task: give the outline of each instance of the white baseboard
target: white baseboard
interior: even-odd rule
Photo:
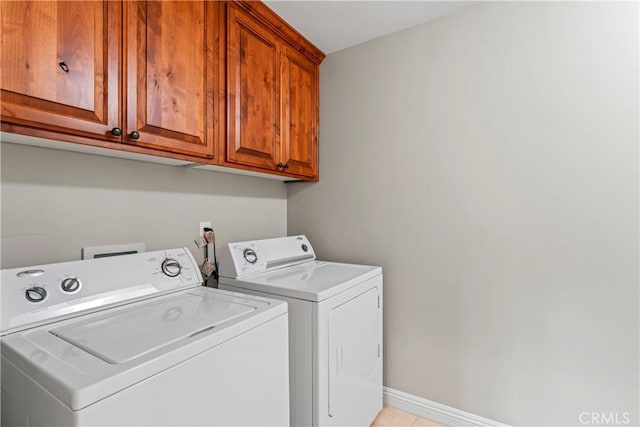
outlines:
[[[496,421],[492,420],[445,405],[387,387],[383,387],[383,399],[385,404],[396,408],[436,422],[446,426],[493,426],[497,427],[506,425]]]

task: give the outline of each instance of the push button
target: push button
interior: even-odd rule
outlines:
[[[38,277],[44,274],[44,270],[38,269],[34,269],[32,270],[28,270],[22,271],[18,273],[17,274],[18,277],[26,277],[31,278]]]

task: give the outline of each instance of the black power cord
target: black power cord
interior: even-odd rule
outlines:
[[[205,233],[210,232],[214,235],[214,238],[212,243],[213,245],[213,264],[215,268],[214,273],[213,271],[212,276],[216,282],[217,284],[219,276],[218,271],[218,264],[216,252],[215,234],[213,229],[208,227],[206,227],[203,229]],[[206,247],[205,245],[205,257],[208,258],[208,243]]]

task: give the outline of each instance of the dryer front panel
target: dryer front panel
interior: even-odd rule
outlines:
[[[340,414],[341,409],[352,404],[353,398],[358,395],[362,387],[367,387],[369,382],[373,381],[381,360],[381,347],[379,327],[381,321],[380,296],[378,287],[373,287],[345,302],[332,308],[329,314],[328,324],[329,328],[328,366],[329,378],[329,416],[334,417]]]

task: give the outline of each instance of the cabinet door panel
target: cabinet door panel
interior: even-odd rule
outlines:
[[[288,165],[287,171],[290,173],[313,177],[317,175],[317,133],[318,83],[317,66],[305,58],[301,54],[290,48],[285,48],[285,53],[283,61],[283,102],[285,115],[282,142],[282,162]]]
[[[104,139],[118,139],[109,132],[114,127],[119,127],[119,82],[120,8],[120,2],[98,1],[79,2],[75,1],[4,1],[0,3],[1,13],[2,41],[1,58],[2,120],[13,123]]]
[[[197,1],[168,1],[126,2],[125,50],[127,79],[126,105],[127,129],[126,141],[137,145],[202,156],[212,157],[214,153],[216,98],[217,59],[215,55],[215,44],[217,40],[217,2]],[[139,132],[140,138],[136,140],[129,136],[134,131]]]
[[[279,63],[280,47],[277,37],[245,13],[229,5],[228,10],[227,36],[228,46],[227,54],[228,116],[229,123],[226,156],[226,161],[270,169],[276,169],[279,140],[280,114],[280,76]]]

